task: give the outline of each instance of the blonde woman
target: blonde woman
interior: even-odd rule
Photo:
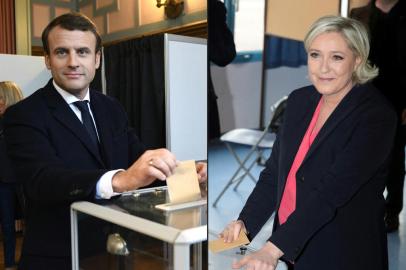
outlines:
[[[14,183],[14,178],[5,150],[5,145],[3,135],[3,131],[2,116],[7,108],[21,100],[23,96],[21,90],[14,82],[8,81],[0,82],[0,206],[1,224],[3,236],[4,264],[6,270],[15,269],[15,227],[14,223],[15,217],[15,208],[16,196]]]
[[[284,120],[271,154],[257,184],[236,221],[230,223],[221,234],[226,242],[234,241],[242,228],[253,238],[275,210],[274,231],[262,249],[245,257],[233,265],[234,270],[245,266],[249,269],[275,269],[279,259],[285,260],[290,269],[299,270],[388,270],[386,235],[384,224],[385,201],[383,196],[388,162],[396,125],[396,116],[390,105],[378,90],[369,83],[379,71],[368,63],[369,43],[366,29],[358,21],[336,16],[328,16],[319,19],[311,27],[304,41],[308,57],[308,74],[312,85],[293,91],[288,98]]]

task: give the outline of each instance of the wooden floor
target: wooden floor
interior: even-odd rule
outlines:
[[[16,261],[18,261],[20,257],[21,253],[21,249],[22,243],[23,238],[21,233],[17,233],[16,244]],[[3,243],[1,238],[0,245],[0,270],[3,270],[4,268],[4,256]]]

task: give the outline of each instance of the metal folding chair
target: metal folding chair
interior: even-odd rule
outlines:
[[[235,191],[247,175],[255,184],[258,181],[254,178],[250,171],[256,163],[262,164],[261,161],[265,159],[262,152],[266,149],[271,149],[275,140],[277,131],[283,120],[283,113],[286,106],[287,95],[279,100],[273,105],[271,107],[271,113],[272,115],[271,120],[264,130],[258,130],[241,128],[232,130],[226,133],[220,137],[220,140],[225,143],[226,147],[239,164],[237,169],[221,192],[217,197],[213,204],[215,208],[218,202],[230,186],[236,183],[233,189]],[[251,146],[250,150],[243,159],[240,158],[232,146],[234,144]],[[257,158],[249,163],[248,162],[254,153]],[[240,174],[241,170],[243,174]]]

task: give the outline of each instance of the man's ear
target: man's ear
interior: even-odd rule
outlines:
[[[45,58],[43,59],[45,59],[45,63],[48,70],[49,69],[50,71],[51,68],[50,63],[50,59],[49,54],[45,54]]]
[[[100,65],[101,51],[100,49],[96,54],[95,65],[96,69],[98,69]]]

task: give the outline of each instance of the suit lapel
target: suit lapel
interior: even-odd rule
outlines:
[[[286,183],[287,177],[305,133],[309,125],[313,115],[321,96],[314,88],[309,88],[308,94],[304,99],[300,99],[298,104],[290,104],[290,109],[294,115],[293,120],[290,125],[286,126],[283,134],[285,143],[284,146],[284,151],[285,159],[284,166],[282,167],[283,171],[281,175],[282,182],[278,189],[279,198],[281,199],[282,194]]]
[[[79,141],[83,144],[99,163],[104,166],[97,149],[95,147],[81,122],[80,121],[69,106],[60,95],[53,86],[51,80],[45,88],[44,96],[47,104],[56,120],[61,123],[64,127],[77,137]]]
[[[99,97],[91,91],[90,94],[90,103],[93,115],[94,115],[97,128],[100,139],[100,150],[104,160],[108,168],[110,168],[112,164],[112,158],[111,154],[113,149],[112,138],[112,133],[111,128],[109,124],[109,117],[108,112],[103,105]]]
[[[363,96],[362,94],[364,91],[364,87],[360,86],[355,86],[343,99],[332,113],[323,126],[317,135],[302,163],[302,166],[306,161],[323,142],[329,135],[342,121],[350,115],[352,111],[358,107],[359,101]]]

